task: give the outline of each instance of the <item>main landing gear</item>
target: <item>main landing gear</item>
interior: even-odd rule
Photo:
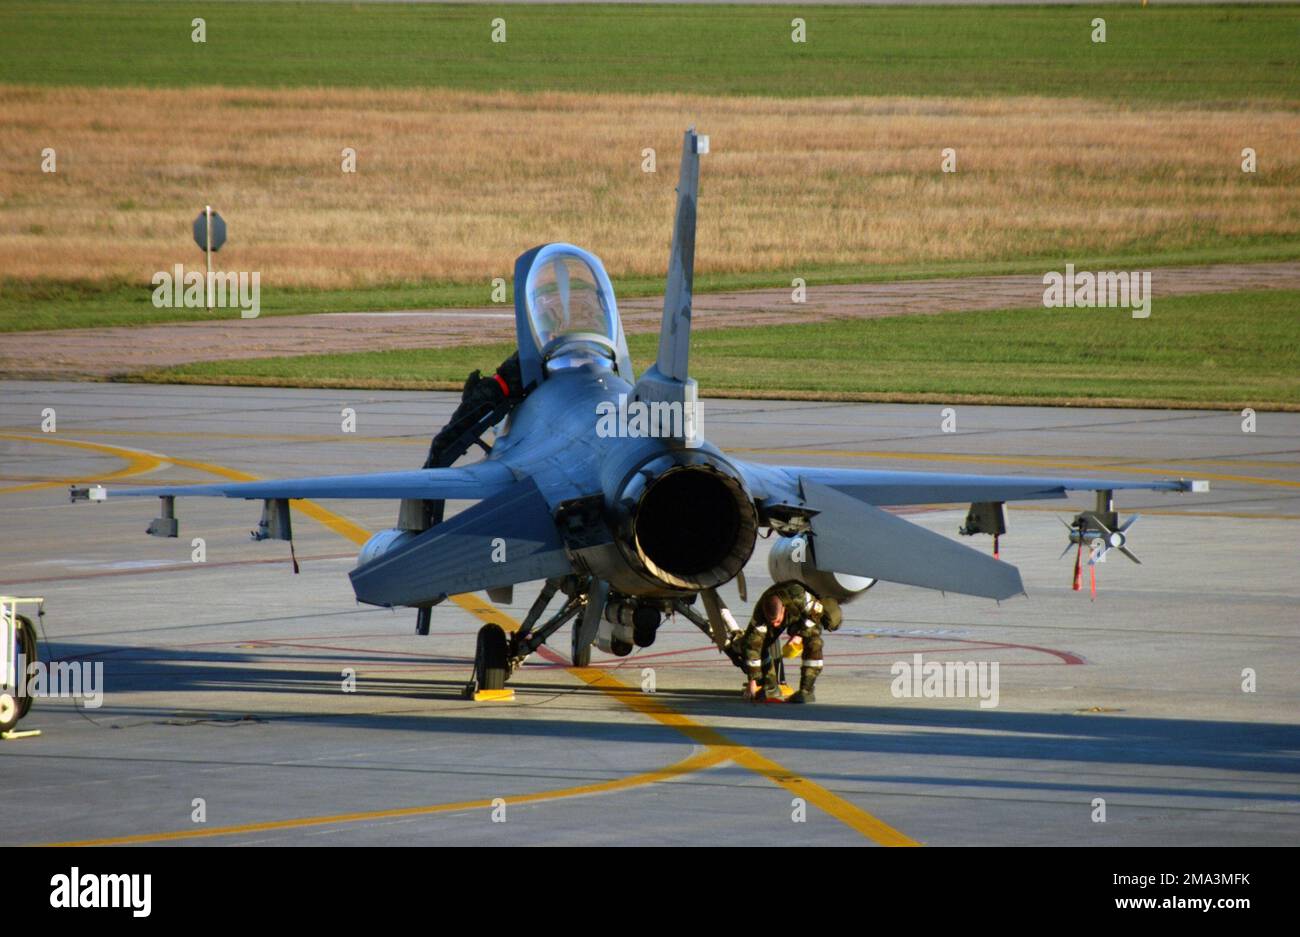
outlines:
[[[465,698],[478,701],[513,699],[513,691],[507,690],[505,685],[510,673],[510,642],[506,632],[499,624],[490,623],[482,626],[478,634],[473,679],[466,686],[464,692]]]

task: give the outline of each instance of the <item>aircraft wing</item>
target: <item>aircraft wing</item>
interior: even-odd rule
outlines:
[[[112,496],[218,496],[247,499],[311,499],[330,498],[353,499],[450,499],[481,500],[507,490],[517,479],[503,463],[484,461],[463,467],[427,469],[408,471],[207,484],[131,488],[113,487]]]
[[[1184,492],[1207,490],[1206,483],[1180,479],[1122,480],[1117,479],[970,475],[963,474],[767,465],[735,461],[756,499],[777,503],[798,504],[806,483],[824,486],[875,506],[895,506],[971,502],[996,502],[1066,498],[1070,491],[1137,490]]]
[[[1017,568],[885,511],[880,507],[961,502],[996,502],[1065,498],[1070,491],[1156,490],[1161,491],[1207,491],[1209,483],[1180,480],[1132,480],[973,475],[764,465],[736,462],[755,498],[769,509],[780,507],[808,513],[817,565],[825,570],[1001,600],[1024,592]]]

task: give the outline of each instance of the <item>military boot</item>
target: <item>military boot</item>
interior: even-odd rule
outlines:
[[[812,703],[816,701],[814,687],[821,668],[803,667],[801,673],[800,689],[786,701],[793,704]]]
[[[765,678],[762,686],[760,689],[760,697],[764,702],[771,703],[782,703],[786,701],[781,689],[779,681],[774,674],[769,673]]]

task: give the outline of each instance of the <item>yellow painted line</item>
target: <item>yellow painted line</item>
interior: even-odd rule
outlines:
[[[369,531],[357,524],[308,500],[295,499],[291,502],[299,511],[359,546],[363,545],[372,536]],[[210,463],[170,457],[165,457],[167,461],[179,466],[216,475],[235,481],[256,481],[261,480],[259,476]]]
[[[508,632],[512,632],[520,628],[520,623],[502,610],[472,593],[468,593],[451,597],[452,601],[478,619],[486,623],[493,623],[498,625]]]
[[[303,513],[359,546],[363,545],[371,536],[370,532],[358,525],[328,510],[313,502],[305,500],[299,500],[294,502]]]
[[[136,835],[41,845],[62,846],[106,846],[224,836],[342,823],[426,815],[494,806],[491,800],[485,800],[285,820],[224,827]],[[669,767],[609,781],[508,797],[507,803],[527,803],[603,793],[656,783],[708,768],[727,760],[731,756],[723,750],[708,749],[696,753]],[[371,536],[364,528],[308,500],[295,500],[298,509],[358,545],[362,544]],[[214,464],[157,455],[155,461],[206,472],[237,481],[260,480],[254,475]],[[477,614],[494,612],[493,607],[471,595],[456,597],[458,603]],[[115,448],[37,437],[23,437],[31,440],[107,450]],[[491,619],[517,628],[510,616],[494,615]],[[113,454],[127,454],[129,450],[115,450]]]
[[[1300,468],[1300,462],[1287,462],[1263,459],[1259,460],[1247,460],[1208,458],[1188,458],[1168,461],[1169,465],[1219,465],[1242,466],[1272,468]]]
[[[815,806],[882,846],[917,846],[921,844],[820,785],[789,770],[772,760],[747,747],[734,742],[716,730],[675,711],[659,698],[620,681],[609,672],[603,669],[570,667],[568,671],[593,687],[602,690],[632,709],[682,733],[693,741],[762,776]]]
[[[422,806],[289,819],[237,825],[44,844],[39,845],[54,847],[93,847],[175,841],[257,833],[338,824],[424,816],[475,809],[493,808],[493,800],[487,799]],[[533,803],[572,797],[608,793],[668,780],[706,769],[726,760],[727,754],[712,749],[696,753],[669,767],[622,778],[549,791],[514,795],[502,798],[509,805]]]
[[[878,844],[892,846],[921,844],[813,781],[803,778],[751,749],[735,743],[716,730],[679,713],[654,696],[627,685],[606,671],[594,668],[569,667],[568,672],[634,710],[678,730],[698,744],[705,746],[705,752],[679,763],[678,769],[698,758],[702,763],[689,770],[731,760],[801,797]],[[356,814],[279,821],[245,826],[159,834],[62,844],[67,845],[111,845],[221,835],[423,814],[491,805],[491,800]],[[363,544],[371,536],[364,528],[310,501],[298,500],[299,510],[355,543]],[[501,610],[471,593],[452,597],[455,603],[481,620],[497,623],[509,630],[518,629],[518,622]],[[161,456],[162,461],[240,481],[258,480],[256,476],[214,464]],[[623,782],[606,782],[528,796],[537,801],[613,789],[606,786]],[[515,797],[514,802],[528,802],[525,798]]]
[[[607,670],[596,668],[568,667],[567,671],[592,687],[604,692],[631,709],[681,732],[696,743],[768,779],[817,807],[878,844],[888,846],[919,846],[919,843],[848,801],[810,780],[802,777],[749,748],[735,743],[716,730],[675,711],[660,699],[620,680]],[[501,610],[472,594],[451,597],[455,603],[482,621],[499,624],[508,631],[516,630],[520,624]]]
[[[730,448],[728,452],[742,452],[748,454],[788,455],[797,456],[880,459],[953,463],[999,464],[1012,466],[1091,471],[1112,471],[1156,475],[1177,474],[1177,470],[1170,468],[1156,468],[1094,462],[1074,462],[1027,456],[1009,457],[934,453],[841,450]],[[1236,475],[1196,472],[1198,478],[1258,485],[1300,488],[1300,481]]]
[[[167,460],[155,454],[138,450],[76,440],[60,439],[51,434],[38,436],[25,434],[0,433],[0,439],[25,442],[37,442],[79,448],[124,459],[128,463],[125,467],[100,477],[104,481],[127,478],[153,471],[162,466]],[[61,487],[84,479],[54,479],[22,485],[0,488],[0,493],[13,493]]]

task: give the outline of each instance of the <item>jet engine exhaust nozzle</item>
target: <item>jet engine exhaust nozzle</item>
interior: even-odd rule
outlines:
[[[652,576],[671,587],[693,591],[717,587],[735,577],[743,568],[754,548],[757,532],[757,518],[752,501],[739,479],[708,463],[673,466],[649,481],[637,502],[632,524],[632,546],[640,563]]]

